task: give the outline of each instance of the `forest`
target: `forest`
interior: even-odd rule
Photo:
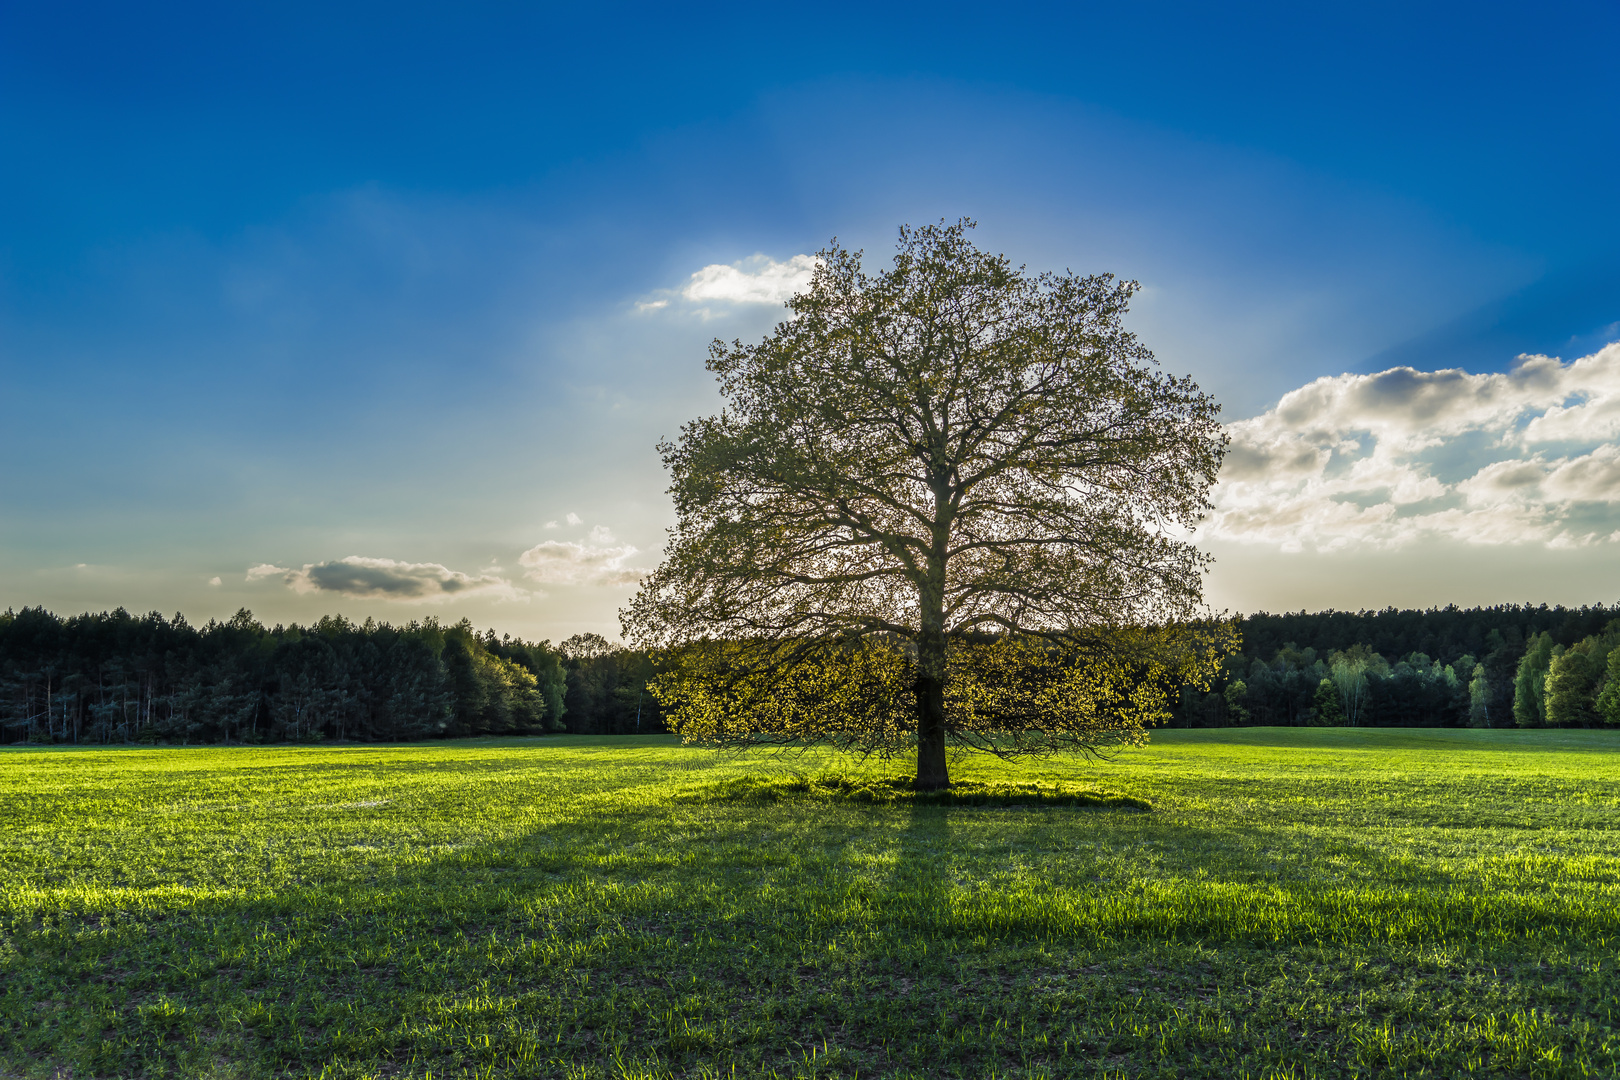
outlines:
[[[194,627],[181,616],[133,615],[123,610],[62,618],[38,607],[0,613],[0,742],[103,744],[157,742],[175,744],[401,740],[556,732],[595,734],[663,730],[656,704],[642,691],[652,668],[647,655],[613,647],[598,634],[577,635],[557,646],[476,632],[467,620],[445,627],[432,617],[400,626],[328,615],[312,625],[263,626],[246,609],[225,621]]]
[[[0,743],[185,744],[412,740],[482,735],[651,733],[667,730],[657,703],[645,686],[658,669],[655,655],[613,645],[597,634],[576,635],[558,645],[477,632],[467,620],[446,627],[432,617],[400,626],[328,615],[311,625],[264,626],[247,611],[198,627],[178,615],[106,613],[60,617],[38,607],[0,613]],[[1620,607],[1498,606],[1489,608],[1257,614],[1240,618],[1241,650],[1228,656],[1210,689],[1183,688],[1169,727],[1298,726],[1594,727],[1620,725]]]
[[[1375,612],[1259,613],[1241,618],[1242,650],[1227,657],[1216,685],[1207,691],[1184,687],[1170,726],[1213,727],[1244,725],[1314,726],[1571,727],[1620,726],[1620,605],[1570,608],[1540,604],[1418,610],[1390,608]]]

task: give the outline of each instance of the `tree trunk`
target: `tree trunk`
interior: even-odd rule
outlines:
[[[947,661],[944,604],[949,527],[943,508],[949,501],[941,476],[935,478],[936,522],[926,576],[919,587],[919,633],[916,640],[918,665],[916,689],[918,734],[918,761],[915,788],[926,791],[945,789],[950,785],[946,755],[944,695]]]
[[[918,676],[916,686],[918,730],[918,753],[915,785],[918,790],[939,790],[949,786],[948,764],[946,759],[944,699],[946,641],[943,632],[924,632],[918,639]]]
[[[918,740],[917,772],[915,785],[918,790],[940,790],[950,785],[946,755],[943,680],[921,676],[917,682]]]

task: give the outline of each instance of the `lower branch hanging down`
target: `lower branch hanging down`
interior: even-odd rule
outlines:
[[[1231,622],[1215,621],[1185,626],[1122,630],[1085,648],[1032,636],[980,635],[954,640],[948,644],[944,693],[945,734],[950,745],[1010,757],[1069,751],[1101,756],[1111,747],[1142,744],[1148,727],[1167,719],[1177,691],[1184,685],[1208,686],[1221,657],[1235,646],[1236,632]],[[677,648],[664,657],[665,672],[649,683],[672,730],[689,743],[730,748],[827,745],[846,751],[886,758],[916,751],[916,652],[904,640],[875,638],[817,644],[762,641],[704,641]]]

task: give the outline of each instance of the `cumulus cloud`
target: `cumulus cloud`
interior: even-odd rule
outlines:
[[[261,564],[248,569],[246,577],[249,582],[277,578],[298,593],[334,593],[361,598],[427,602],[472,596],[493,596],[503,599],[519,599],[523,593],[497,574],[489,571],[476,575],[454,571],[436,563],[410,563],[396,560],[350,556],[339,560],[308,564],[298,569]]]
[[[611,531],[598,525],[590,533],[589,542],[545,541],[523,552],[519,559],[527,577],[543,584],[620,586],[635,583],[652,571],[630,565],[638,550],[635,546],[615,544]]]
[[[815,258],[806,254],[795,255],[783,262],[774,261],[763,255],[758,254],[733,265],[712,264],[694,273],[682,291],[682,297],[694,301],[708,301],[713,300],[746,303],[782,303],[796,293],[808,287],[816,265]]]
[[[1510,372],[1476,375],[1457,369],[1422,371],[1404,367],[1373,374],[1322,378],[1285,395],[1272,410],[1228,426],[1232,447],[1213,497],[1216,509],[1200,530],[1204,537],[1274,545],[1285,550],[1333,550],[1353,546],[1396,547],[1424,537],[1446,537],[1478,544],[1539,543],[1562,547],[1611,540],[1620,528],[1620,342],[1569,363],[1548,356],[1523,356]]]
[[[795,294],[807,289],[817,264],[815,257],[802,254],[792,256],[784,261],[776,261],[761,253],[733,264],[711,264],[693,273],[683,287],[677,291],[666,291],[636,305],[643,311],[666,308],[676,298],[698,304],[720,303],[735,304],[782,304]],[[708,315],[711,309],[703,306],[698,313]]]

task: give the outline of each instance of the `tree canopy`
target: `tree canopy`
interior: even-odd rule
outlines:
[[[820,252],[810,288],[787,302],[792,315],[758,344],[714,342],[708,360],[727,402],[721,413],[686,424],[678,440],[661,444],[677,513],[664,560],[621,616],[627,638],[645,647],[674,649],[674,670],[653,684],[676,731],[708,741],[833,739],[853,748],[887,750],[914,740],[920,787],[948,784],[947,739],[999,752],[1096,747],[1111,740],[1137,738],[1172,684],[1210,668],[1222,635],[1185,629],[1202,611],[1203,557],[1186,537],[1205,511],[1226,442],[1214,402],[1190,380],[1156,371],[1150,351],[1121,324],[1137,284],[1108,275],[1032,274],[972,245],[967,222],[901,229],[892,268],[869,276],[858,253],[833,244]]]

